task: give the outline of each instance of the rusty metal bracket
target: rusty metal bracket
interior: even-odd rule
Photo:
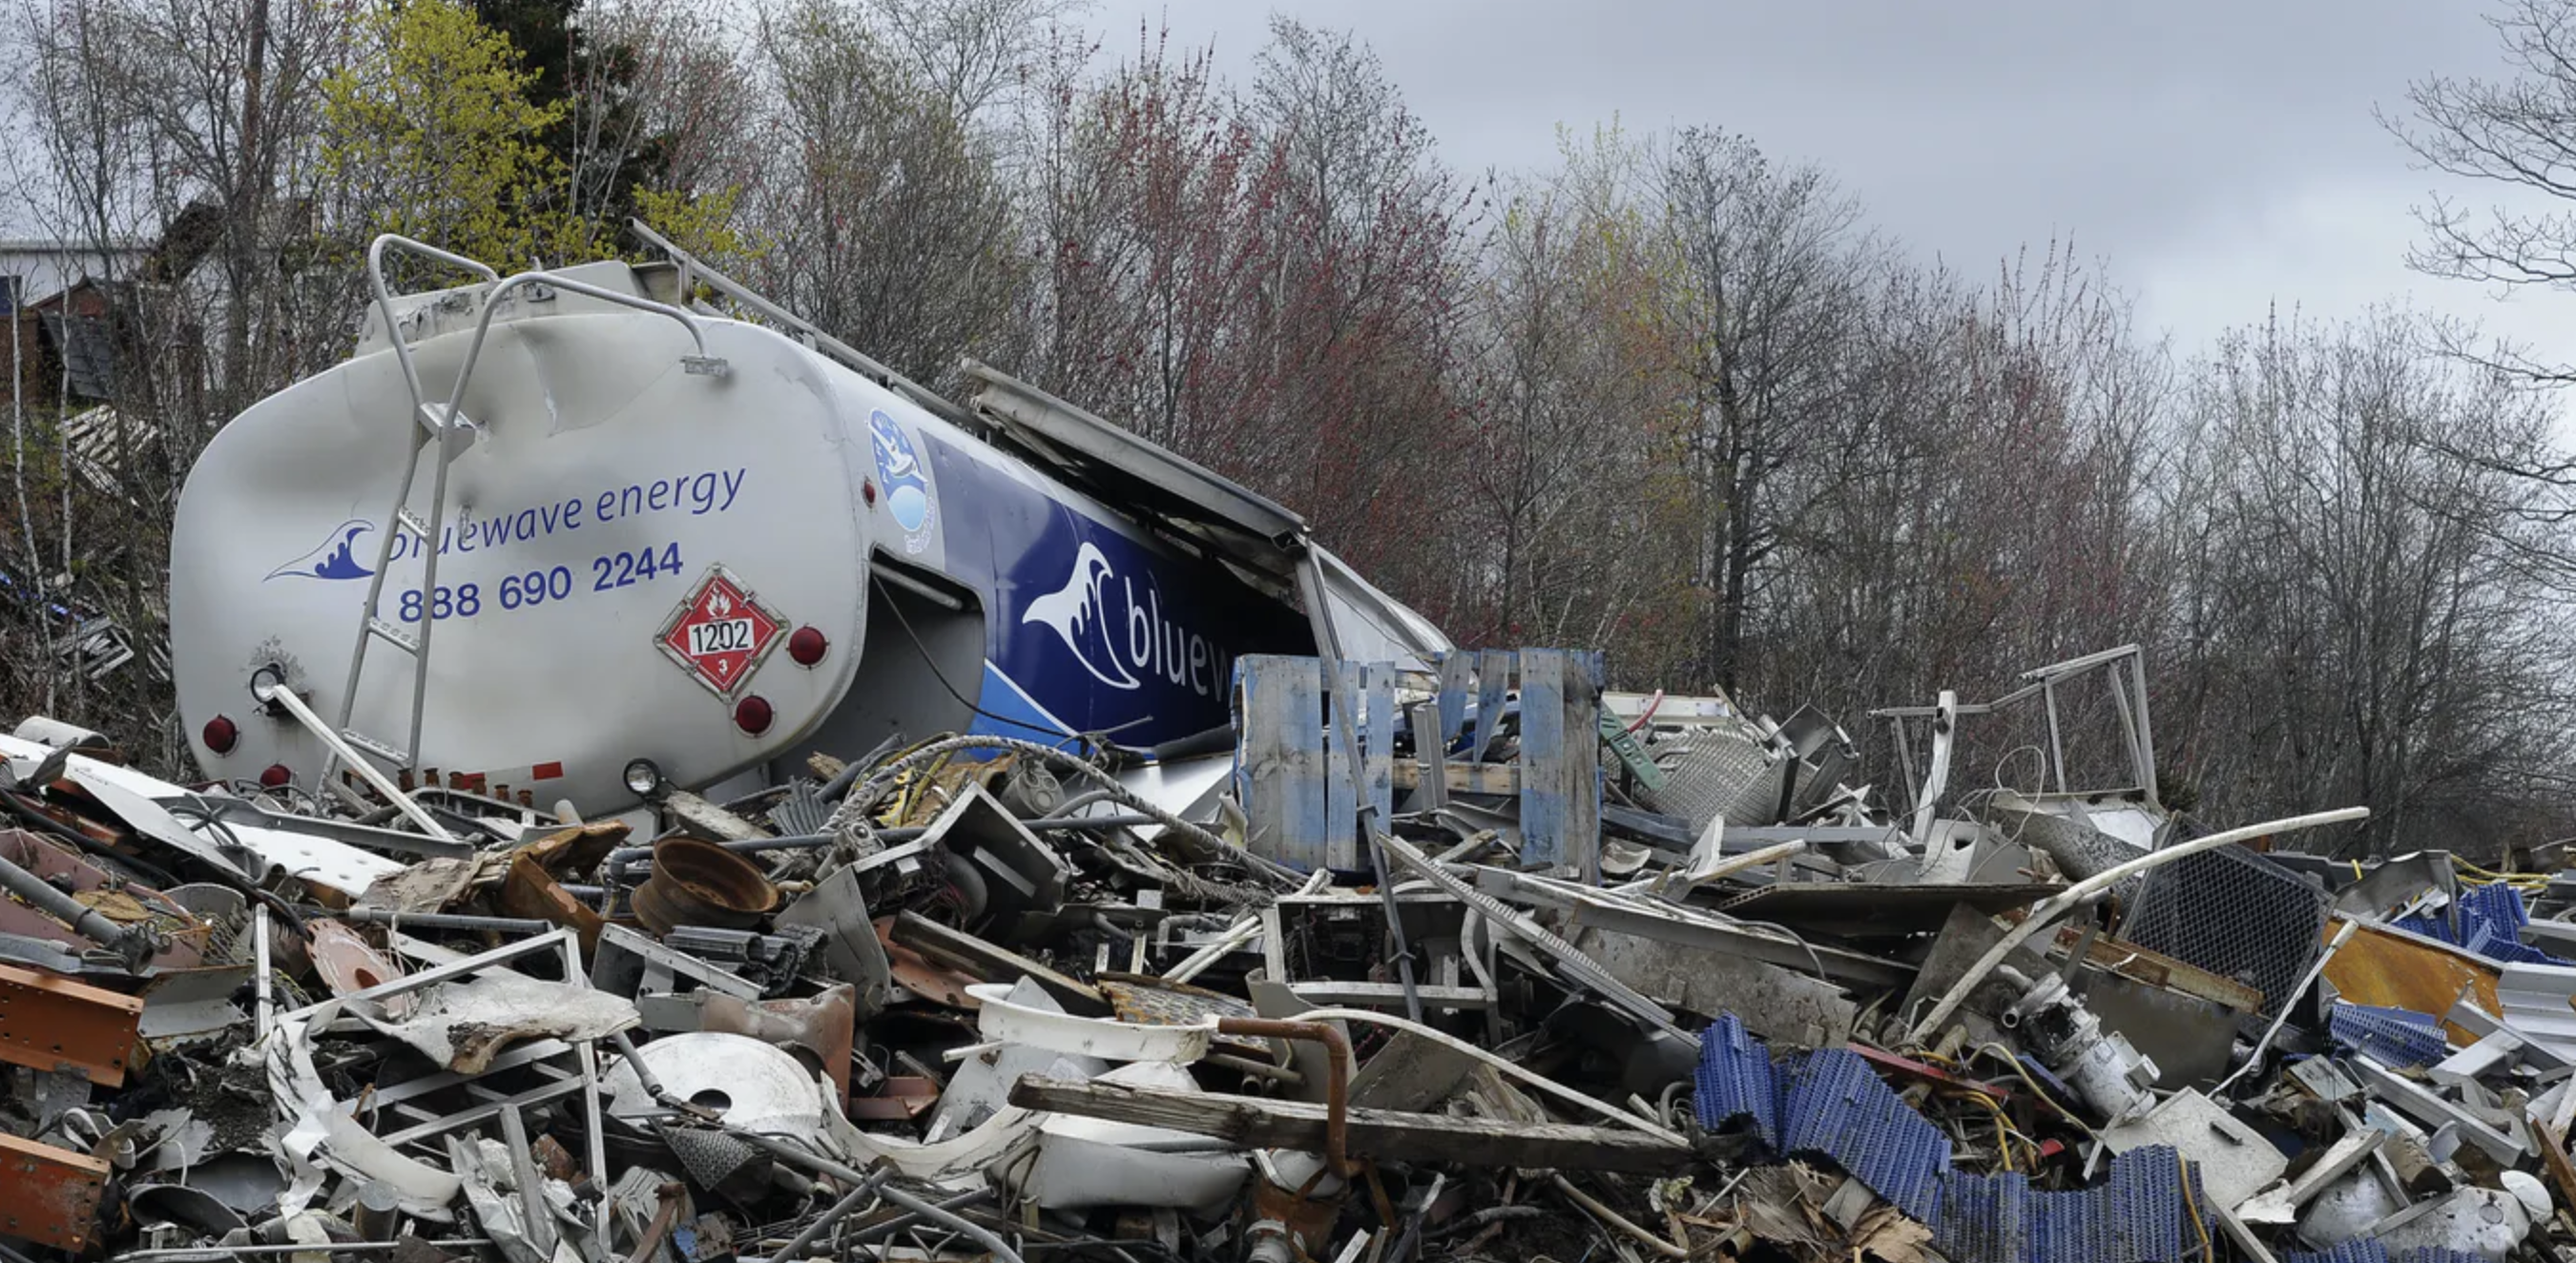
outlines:
[[[34,971],[0,964],[0,1060],[48,1071],[68,1066],[82,1070],[92,1083],[110,1087],[122,1086],[137,1043],[143,1000]]]
[[[1351,1051],[1347,1039],[1338,1028],[1328,1023],[1241,1017],[1220,1017],[1215,1028],[1219,1034],[1309,1041],[1323,1044],[1330,1062],[1327,1086],[1326,1158],[1329,1171],[1337,1177],[1347,1176],[1350,1170],[1347,1155],[1348,1086],[1351,1070]]]
[[[0,1134],[0,1235],[19,1237],[75,1255],[85,1253],[109,1173],[108,1163],[72,1151],[39,1144]]]

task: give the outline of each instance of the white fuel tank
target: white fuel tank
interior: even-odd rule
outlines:
[[[308,787],[326,757],[319,742],[287,718],[263,713],[249,691],[254,672],[274,666],[326,721],[340,717],[366,603],[389,532],[399,532],[372,613],[392,632],[428,642],[418,659],[393,638],[369,645],[348,727],[397,750],[409,742],[413,670],[426,661],[416,768],[549,804],[562,797],[594,812],[631,802],[620,775],[630,759],[650,758],[678,783],[706,783],[774,755],[814,728],[850,687],[867,621],[867,556],[879,541],[935,570],[943,542],[909,510],[909,532],[879,492],[870,418],[887,415],[909,428],[930,420],[921,409],[769,329],[703,318],[704,354],[724,361],[721,374],[691,373],[683,362],[699,348],[680,321],[568,292],[519,290],[497,312],[458,409],[467,423],[446,474],[446,512],[433,544],[392,521],[397,498],[422,524],[432,520],[435,453],[411,463],[421,424],[380,324],[355,358],[255,405],[218,433],[186,481],[172,537],[171,640],[181,708],[202,768],[218,778],[290,777]],[[403,298],[398,309],[428,399],[445,401],[465,358],[483,288]],[[627,265],[603,262],[562,274],[625,294],[644,292]],[[927,462],[901,489],[909,497],[936,496]]]

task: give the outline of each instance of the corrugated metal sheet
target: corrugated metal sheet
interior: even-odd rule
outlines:
[[[1695,1078],[1695,1107],[1700,1126],[1711,1131],[1723,1129],[1741,1119],[1750,1118],[1764,1144],[1778,1148],[1777,1103],[1779,1088],[1767,1045],[1750,1034],[1739,1019],[1729,1012],[1710,1025],[1702,1040],[1702,1052]]]
[[[2338,1045],[2367,1054],[2393,1067],[2423,1066],[2439,1061],[2448,1054],[2448,1041],[2435,1016],[2401,1008],[2373,1006],[2337,1001],[2329,1013],[2330,1035]]]
[[[2576,997],[2576,967],[2514,964],[2504,967],[2499,973],[2495,993],[2501,1020],[2519,1035],[2567,1059],[2576,1060],[2576,1009],[2571,1009],[2571,997]]]

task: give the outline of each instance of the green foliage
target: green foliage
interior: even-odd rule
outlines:
[[[575,219],[546,209],[545,191],[563,178],[563,164],[540,141],[565,112],[564,103],[535,104],[527,93],[537,77],[507,40],[453,0],[412,0],[379,8],[365,20],[360,55],[324,85],[325,162],[369,230],[401,233],[509,269],[536,259],[579,259],[595,252],[588,230]]]
[[[710,260],[756,259],[766,252],[736,227],[740,189],[730,187],[702,193],[665,189],[638,189],[635,194],[637,213],[649,227],[693,255]]]

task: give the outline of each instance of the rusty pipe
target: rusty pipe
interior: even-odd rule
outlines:
[[[1220,1017],[1216,1029],[1218,1034],[1308,1041],[1323,1044],[1328,1057],[1326,1147],[1327,1169],[1338,1178],[1346,1178],[1350,1170],[1347,1158],[1348,1083],[1351,1071],[1351,1051],[1346,1036],[1330,1023],[1239,1017]]]

